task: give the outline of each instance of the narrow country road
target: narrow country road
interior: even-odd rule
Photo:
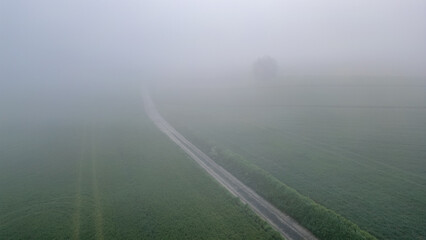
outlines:
[[[287,239],[291,240],[308,239],[312,240],[317,239],[315,236],[291,218],[276,208],[248,187],[223,168],[217,164],[209,157],[191,143],[171,126],[158,112],[150,96],[147,92],[143,92],[143,96],[145,111],[158,128],[182,149],[206,171],[231,193],[249,206],[253,211],[270,224],[273,228],[279,232]]]

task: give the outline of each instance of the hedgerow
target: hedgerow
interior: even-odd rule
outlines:
[[[309,230],[316,236],[321,239],[333,240],[350,239],[377,239],[367,232],[361,229],[354,223],[333,211],[315,202],[311,199],[299,193],[294,189],[281,182],[277,179],[262,169],[246,161],[243,157],[228,150],[221,150],[214,149],[208,153],[215,161],[229,171],[236,177],[247,185],[279,209],[283,211]]]

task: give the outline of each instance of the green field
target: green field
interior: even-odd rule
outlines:
[[[426,164],[426,86],[388,85],[382,83],[377,85],[288,85],[269,87],[242,87],[206,89],[196,87],[157,91],[156,100],[162,113],[179,131],[212,155],[219,150],[228,150],[243,157],[247,161],[264,170],[279,180],[320,204],[339,213],[380,239],[424,239],[426,235]]]
[[[56,104],[61,108],[37,108],[42,114],[37,114],[29,106],[35,103],[15,104],[22,109],[8,109],[5,101],[0,104],[7,116],[2,115],[0,129],[0,239],[282,239],[279,235],[211,178],[152,124],[143,112],[142,98],[136,88],[126,91],[117,89],[94,95],[90,94],[78,98],[79,102]]]

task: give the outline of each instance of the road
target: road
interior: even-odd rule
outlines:
[[[286,239],[293,240],[307,239],[312,240],[317,239],[313,234],[303,227],[290,217],[276,208],[244,184],[223,168],[217,164],[209,157],[190,142],[171,126],[158,112],[153,101],[147,92],[143,92],[143,96],[145,111],[158,128],[170,138],[174,142],[187,154],[194,160],[208,173],[232,194],[248,205],[251,209],[272,226],[276,230],[283,235]]]

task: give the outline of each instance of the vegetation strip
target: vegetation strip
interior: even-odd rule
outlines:
[[[268,173],[254,165],[249,163],[240,156],[232,152],[215,149],[215,153],[212,157],[217,163],[231,172],[231,173],[281,210],[287,213],[321,239],[334,239],[338,240],[343,239],[377,239],[367,232],[361,229],[355,224],[331,210],[324,207],[316,203],[308,197],[302,195],[295,190],[284,184]]]

